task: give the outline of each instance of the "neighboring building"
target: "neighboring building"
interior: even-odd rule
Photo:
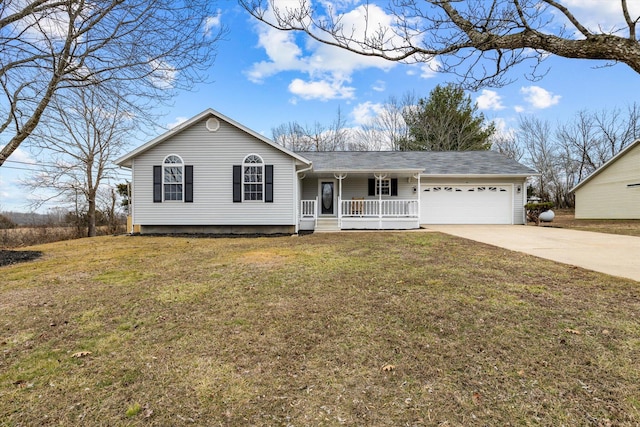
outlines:
[[[640,219],[640,138],[626,147],[571,190],[575,195],[575,219]]]
[[[376,229],[416,229],[422,224],[525,224],[526,179],[536,172],[496,152],[293,152],[215,111],[208,109],[179,126],[143,145],[117,160],[116,164],[132,169],[131,222],[135,230],[144,233],[295,233],[301,230]]]

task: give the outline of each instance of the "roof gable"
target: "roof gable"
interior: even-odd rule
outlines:
[[[310,164],[309,160],[292,151],[289,150],[241,124],[210,108],[181,124],[162,134],[121,157],[116,159],[114,163],[120,166],[127,167],[131,167],[131,162],[134,158],[159,145],[174,136],[198,123],[208,117],[213,117],[224,121],[268,145],[288,155],[305,164]]]
[[[626,154],[631,151],[636,147],[640,147],[640,138],[631,143],[618,153],[602,165],[574,187],[569,192],[574,192],[583,186],[605,170],[621,158]]]

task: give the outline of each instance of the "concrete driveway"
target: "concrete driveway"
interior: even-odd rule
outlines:
[[[616,276],[633,279],[640,282],[640,237],[627,236],[545,227],[510,225],[427,225],[427,229],[445,233],[527,254]]]

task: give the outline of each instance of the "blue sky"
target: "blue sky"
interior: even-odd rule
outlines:
[[[273,127],[292,121],[312,125],[315,121],[328,125],[335,119],[339,108],[349,127],[356,127],[373,114],[391,96],[400,97],[411,90],[419,97],[426,97],[436,85],[455,81],[454,76],[436,73],[426,64],[406,65],[358,55],[314,42],[302,34],[273,30],[251,17],[233,1],[219,1],[219,15],[211,19],[211,25],[224,24],[230,29],[226,39],[219,43],[216,62],[209,72],[209,82],[177,97],[172,106],[163,109],[165,114],[159,125],[170,128],[210,107],[270,138]],[[525,64],[508,74],[515,81],[504,88],[488,88],[469,94],[487,118],[495,121],[503,132],[516,127],[519,115],[532,115],[552,123],[568,121],[580,110],[599,111],[605,109],[621,108],[640,100],[640,75],[621,63],[607,68],[603,62],[550,57],[543,63],[551,69],[542,80],[533,83],[524,77],[530,64]],[[28,165],[8,162],[0,168],[0,210],[28,210],[28,196],[18,182],[28,176],[30,172],[14,168],[30,169]],[[568,0],[563,2],[588,24],[608,27],[620,21],[619,2],[611,0]],[[345,16],[357,20],[360,1],[343,1]],[[8,160],[30,162],[32,158],[25,145]],[[131,140],[131,148],[143,144],[146,139]]]

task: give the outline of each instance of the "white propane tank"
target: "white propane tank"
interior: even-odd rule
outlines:
[[[548,210],[543,212],[539,214],[539,220],[543,222],[552,222],[555,216],[555,214],[552,210]]]

